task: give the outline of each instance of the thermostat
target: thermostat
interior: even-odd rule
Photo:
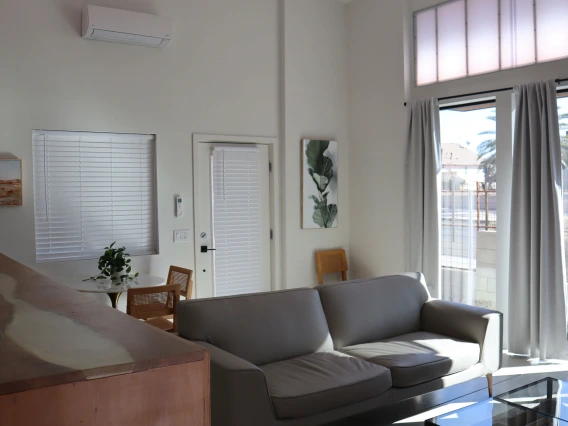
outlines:
[[[183,201],[182,197],[178,197],[180,196],[176,197],[176,217],[182,217],[183,215]]]

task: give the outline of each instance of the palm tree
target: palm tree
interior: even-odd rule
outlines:
[[[496,181],[496,132],[493,130],[489,130],[478,133],[480,135],[487,135],[491,137],[479,144],[477,148],[478,160],[481,160],[480,165],[480,169],[484,171],[485,177],[485,183],[486,187],[493,185]],[[568,113],[564,113],[559,115],[561,138],[561,149],[563,166],[564,168],[568,167]],[[491,115],[486,118],[492,121],[496,121],[496,115]]]
[[[479,144],[477,148],[478,160],[480,160],[480,169],[484,171],[485,179],[485,186],[488,187],[495,183],[496,183],[496,134],[495,130],[487,130],[479,133],[478,135],[487,135],[491,137]],[[486,118],[496,123],[496,118],[495,114]]]
[[[568,163],[568,113],[564,113],[559,115],[560,126],[561,134],[561,140],[562,158],[564,167],[567,167]]]

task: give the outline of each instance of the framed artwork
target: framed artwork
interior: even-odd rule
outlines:
[[[23,201],[22,192],[22,167],[20,159],[0,159],[0,206],[22,206]]]
[[[338,228],[338,145],[336,141],[302,139],[302,229]]]

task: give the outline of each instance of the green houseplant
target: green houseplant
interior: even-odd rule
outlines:
[[[131,262],[130,255],[126,251],[126,247],[115,248],[116,241],[109,246],[105,248],[105,252],[99,259],[98,264],[99,274],[83,281],[91,280],[110,279],[114,282],[123,282],[135,279],[139,274],[137,273],[131,274],[132,269],[130,264]]]

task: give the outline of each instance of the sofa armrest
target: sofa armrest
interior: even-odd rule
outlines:
[[[193,342],[208,350],[210,354],[211,388],[211,404],[212,426],[270,426],[276,423],[264,373],[261,369],[249,362],[208,343],[197,341]]]
[[[486,368],[488,374],[495,372],[501,367],[501,361],[503,345],[503,322],[502,313],[478,307],[440,300],[430,300],[424,304],[421,313],[421,327],[425,331],[443,335],[460,340],[479,343],[481,352],[480,361]]]

